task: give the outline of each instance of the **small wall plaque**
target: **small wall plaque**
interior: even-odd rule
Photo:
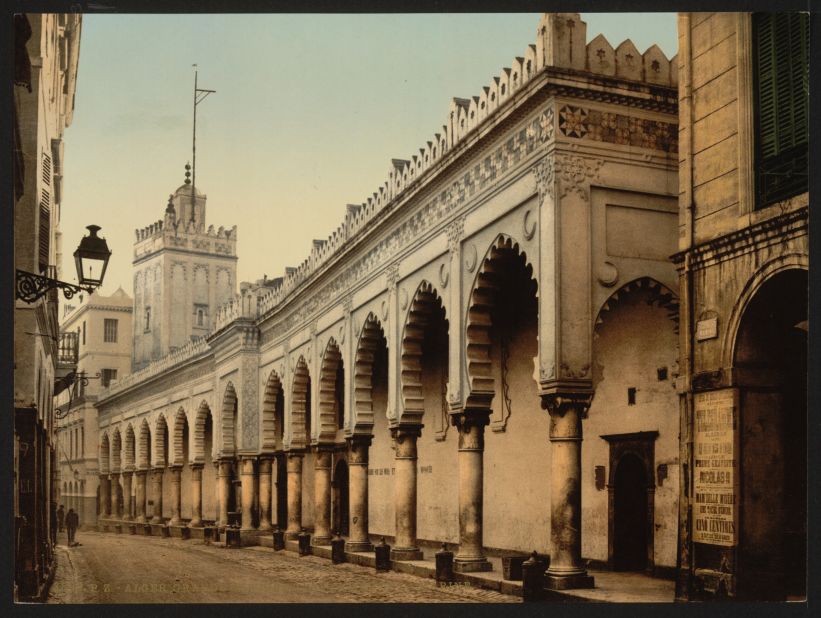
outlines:
[[[716,317],[711,318],[698,321],[696,327],[696,339],[699,341],[709,340],[718,336],[718,318]]]

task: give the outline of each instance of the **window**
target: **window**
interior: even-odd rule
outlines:
[[[84,457],[84,426],[80,426],[80,436],[79,449],[80,457]]]
[[[206,325],[207,305],[194,305],[195,315],[195,323],[197,327],[205,327]]]
[[[753,15],[755,123],[756,147],[756,207],[761,208],[807,191],[808,186],[809,30],[809,14],[795,13],[758,13]]]
[[[85,345],[86,343],[86,323],[87,322],[83,321],[82,326],[82,344]]]
[[[144,332],[149,332],[150,330],[151,314],[151,310],[150,306],[145,308],[144,321]]]
[[[116,380],[117,376],[117,370],[104,368],[101,372],[101,382],[103,387],[107,388],[112,380]]]
[[[104,319],[104,342],[111,342],[116,343],[118,334],[118,319]]]

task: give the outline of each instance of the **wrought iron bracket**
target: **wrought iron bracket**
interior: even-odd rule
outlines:
[[[42,297],[51,289],[61,289],[65,298],[70,299],[76,294],[84,291],[90,294],[94,291],[93,287],[84,287],[17,269],[16,272],[16,298],[27,303],[32,303]]]

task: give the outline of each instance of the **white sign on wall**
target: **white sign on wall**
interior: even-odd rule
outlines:
[[[695,542],[726,546],[734,546],[737,542],[737,520],[736,493],[738,465],[737,454],[738,389],[730,388],[694,394],[694,465],[693,538]]]

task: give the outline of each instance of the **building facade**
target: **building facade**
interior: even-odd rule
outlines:
[[[693,13],[679,16],[680,116],[680,197],[679,251],[674,259],[680,274],[681,316],[681,449],[682,473],[679,599],[723,594],[749,600],[801,599],[806,597],[807,487],[806,439],[808,232],[809,15],[805,14]]]
[[[80,15],[15,14],[14,139],[14,260],[16,270],[54,278],[59,276],[60,235],[59,230],[63,167],[63,133],[72,120],[79,54]],[[56,512],[54,501],[55,450],[53,398],[64,374],[76,362],[72,341],[60,341],[57,290],[52,290],[32,303],[23,300],[19,276],[14,317],[14,432],[15,597],[22,600],[41,597],[53,570],[53,544],[56,532],[52,525],[52,514]]]
[[[452,99],[446,124],[410,160],[393,159],[387,181],[362,204],[348,206],[343,223],[328,239],[315,241],[307,259],[278,280],[250,285],[215,312],[206,336],[192,340],[100,392],[98,399],[100,498],[104,521],[152,522],[197,531],[206,523],[227,526],[231,513],[240,513],[244,543],[277,524],[292,538],[307,527],[315,545],[328,544],[334,531],[346,537],[349,550],[368,550],[373,536],[391,538],[394,560],[416,559],[425,545],[459,544],[454,565],[461,571],[488,570],[490,553],[539,551],[551,555],[547,584],[555,589],[593,585],[586,563],[672,576],[678,559],[679,497],[679,328],[678,273],[669,258],[678,248],[678,63],[653,46],[641,54],[628,39],[615,48],[601,35],[588,42],[579,14],[544,14],[535,40],[475,97]],[[135,286],[135,360],[152,358],[136,349],[144,305]],[[176,204],[151,238],[174,238],[167,220],[181,210]],[[175,267],[163,262],[151,281],[165,281]],[[185,295],[182,313],[193,314],[196,304]]]
[[[131,372],[132,348],[132,298],[120,288],[108,297],[96,293],[78,296],[79,303],[75,305],[64,304],[60,328],[63,333],[73,333],[78,343],[77,373],[84,373],[88,381],[78,380],[75,388],[66,389],[56,398],[57,414],[57,489],[58,501],[67,510],[72,507],[78,514],[81,527],[96,525],[98,503],[97,410],[95,406],[97,395],[101,388],[106,388]]]

